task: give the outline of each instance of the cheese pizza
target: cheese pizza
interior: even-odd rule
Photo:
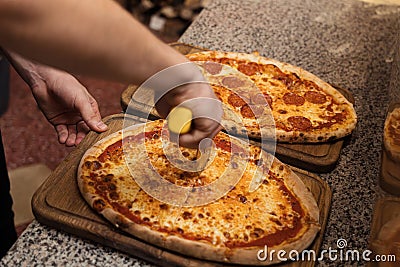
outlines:
[[[80,163],[77,176],[79,188],[83,196],[93,209],[100,213],[115,226],[134,236],[159,247],[192,257],[213,261],[249,265],[267,265],[280,261],[275,257],[261,261],[256,257],[259,250],[264,248],[289,251],[294,250],[301,251],[310,245],[319,231],[319,210],[313,195],[295,173],[288,167],[275,158],[258,147],[246,144],[241,140],[220,132],[214,137],[213,156],[203,171],[190,172],[174,165],[179,161],[178,156],[169,161],[165,151],[174,146],[188,162],[196,160],[196,149],[189,149],[170,144],[164,120],[158,120],[116,132],[101,140],[86,151]],[[197,193],[196,197],[211,195],[219,189],[214,200],[203,203],[189,203],[191,195]],[[176,186],[180,190],[185,190],[186,194],[174,194],[172,190],[163,187],[163,182],[154,178],[155,173],[170,185]],[[260,182],[255,191],[248,190],[254,178]],[[235,179],[226,179],[216,187],[211,187],[223,178],[226,172]],[[159,200],[163,197],[169,201]]]

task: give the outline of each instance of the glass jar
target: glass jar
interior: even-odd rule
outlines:
[[[395,195],[400,195],[400,46],[396,44],[396,48],[392,65],[392,69],[389,87],[389,93],[390,101],[385,120],[383,138],[383,148],[382,157],[380,186],[386,191]],[[397,44],[399,44],[399,40],[397,40]]]

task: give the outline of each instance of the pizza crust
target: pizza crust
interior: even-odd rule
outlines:
[[[77,179],[79,188],[86,201],[98,212],[115,226],[128,233],[134,236],[159,247],[197,258],[213,261],[224,262],[248,265],[267,265],[279,262],[276,257],[271,261],[259,261],[257,258],[257,252],[265,247],[240,247],[230,248],[219,245],[214,245],[205,241],[197,241],[183,238],[173,234],[157,231],[146,225],[138,224],[128,218],[113,208],[107,201],[93,191],[92,187],[88,184],[87,173],[83,172],[85,162],[95,160],[103,153],[106,148],[121,140],[123,131],[119,131],[104,138],[91,147],[83,156],[78,168]],[[298,200],[299,199],[303,209],[306,213],[306,217],[301,222],[307,226],[301,228],[300,237],[292,238],[278,245],[268,248],[270,250],[285,250],[287,253],[292,250],[301,251],[309,246],[315,238],[319,230],[319,209],[312,194],[306,187],[302,181],[289,168],[275,158],[271,168],[272,171],[280,171],[280,177],[283,177],[285,184]],[[144,131],[140,126],[124,132],[124,136],[134,136]],[[151,130],[155,125],[159,125],[161,121],[156,121],[147,124],[146,130]],[[108,169],[104,169],[104,174],[107,174]]]
[[[385,121],[384,130],[384,145],[386,150],[391,158],[395,161],[399,162],[400,165],[400,145],[399,145],[395,143],[400,143],[400,141],[395,142],[393,134],[389,133],[392,131],[396,131],[399,132],[397,136],[400,136],[400,107],[396,108],[389,113]]]

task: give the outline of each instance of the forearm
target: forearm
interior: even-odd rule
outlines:
[[[37,72],[37,64],[24,58],[21,56],[15,53],[2,49],[2,53],[6,56],[8,60],[23,80],[31,87],[33,86],[30,86],[36,82],[39,78],[40,80],[40,76]]]
[[[175,64],[186,62],[185,58],[153,36],[149,31],[115,3],[108,0],[61,0],[57,1],[49,0],[16,0],[0,2],[0,42],[4,47],[15,51],[32,59],[39,61],[71,71],[119,81],[139,83],[158,71]]]

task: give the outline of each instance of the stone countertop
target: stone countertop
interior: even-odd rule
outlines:
[[[389,99],[387,86],[389,82],[395,39],[400,12],[400,6],[372,4],[357,0],[332,1],[328,0],[276,0],[272,1],[250,0],[240,1],[214,0],[199,16],[180,39],[181,42],[218,50],[245,52],[257,51],[262,55],[299,66],[319,76],[326,81],[348,89],[353,93],[355,100],[355,108],[358,115],[358,127],[344,148],[336,168],[330,173],[318,175],[327,181],[333,192],[331,211],[322,247],[335,249],[337,240],[346,239],[348,249],[362,251],[367,249],[373,208],[377,199],[385,195],[378,185],[380,162],[382,128]],[[42,265],[71,266],[147,266],[144,262],[132,258],[115,250],[101,246],[47,227],[35,221],[30,225],[7,255],[1,260],[0,264],[6,266]],[[338,265],[326,256],[318,265]],[[346,262],[346,265],[364,265],[366,262]]]

